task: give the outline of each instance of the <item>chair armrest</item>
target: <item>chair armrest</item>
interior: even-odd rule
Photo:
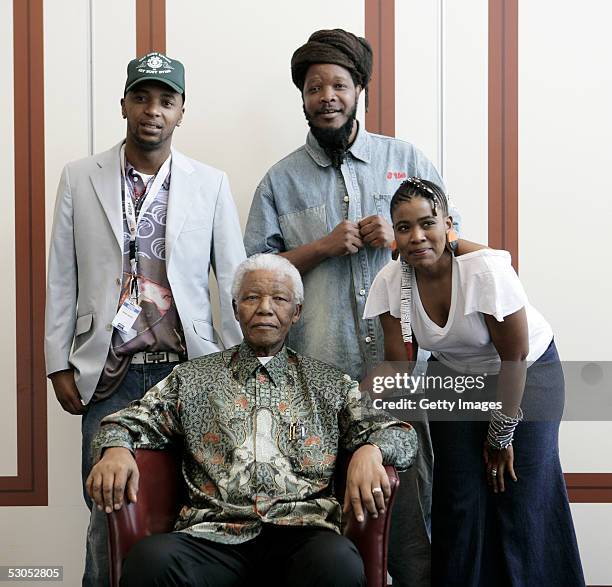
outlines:
[[[180,466],[180,459],[175,451],[169,450],[160,451],[144,449],[137,449],[134,456],[140,473],[140,483],[136,503],[127,503],[119,510],[107,515],[109,558],[109,563],[112,587],[118,586],[123,561],[135,543],[149,535],[171,531],[174,526],[181,503]]]
[[[383,587],[387,585],[387,557],[392,508],[399,484],[399,478],[395,467],[386,465],[385,469],[389,478],[391,493],[384,514],[374,518],[369,515],[367,511],[364,512],[364,521],[359,523],[351,512],[343,521],[343,532],[356,546],[363,560],[368,587]]]

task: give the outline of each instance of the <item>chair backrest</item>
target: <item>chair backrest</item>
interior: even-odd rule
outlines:
[[[147,536],[172,530],[181,505],[185,500],[181,472],[181,459],[177,452],[168,450],[160,451],[137,449],[135,455],[140,474],[138,502],[125,505],[121,510],[108,514],[110,575],[112,587],[118,587],[123,561],[134,544]],[[387,579],[387,556],[391,511],[399,481],[395,468],[386,466],[391,486],[391,495],[385,514],[375,519],[366,514],[364,522],[360,523],[351,515],[344,521],[343,533],[355,543],[363,560],[368,587],[385,587]],[[346,474],[350,458],[348,453],[339,455],[336,469],[335,494],[339,502],[343,503]]]

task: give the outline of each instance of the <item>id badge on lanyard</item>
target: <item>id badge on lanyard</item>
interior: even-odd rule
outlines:
[[[126,173],[125,156],[125,145],[123,145],[120,152],[120,157],[122,188],[122,196],[126,220],[130,237],[129,250],[129,256],[131,275],[131,286],[129,299],[125,300],[111,324],[119,330],[123,337],[133,337],[135,333],[132,327],[142,309],[139,303],[138,272],[138,253],[137,236],[138,224],[144,216],[157,196],[170,170],[171,156],[168,157],[161,167],[144,195],[144,200],[137,216]]]

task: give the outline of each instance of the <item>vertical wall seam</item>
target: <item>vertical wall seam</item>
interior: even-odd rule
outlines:
[[[382,0],[378,0],[378,38],[379,42],[378,53],[378,74],[379,86],[378,97],[379,101],[378,116],[378,126],[377,133],[383,134],[384,130],[383,127],[384,121],[383,110],[384,86],[383,53],[383,17]]]
[[[32,132],[33,128],[32,119],[32,22],[31,0],[27,0],[27,20],[26,33],[27,55],[28,85],[27,93],[28,113],[28,120],[27,131],[29,136],[28,141],[27,160],[28,158],[28,208],[26,212],[27,224],[27,231],[29,236],[27,249],[30,262],[30,271],[32,270],[31,263],[33,256],[33,245],[31,236],[32,222],[32,206],[34,205],[33,194],[33,174],[34,172],[32,160],[33,156],[32,149]],[[35,442],[30,442],[30,459],[33,465],[32,470],[30,490],[34,490],[35,478]],[[30,303],[29,312],[30,323],[28,327],[30,346],[34,345],[33,330],[33,316],[32,307]],[[29,381],[30,387],[33,391],[33,383],[34,379],[33,375],[34,367],[33,360],[31,360],[30,365]],[[33,292],[31,274],[28,283],[28,297],[30,301],[33,299]],[[32,428],[35,421],[34,416],[34,402],[30,402],[30,420]],[[31,358],[33,359],[33,348],[28,348]]]
[[[446,34],[445,21],[445,0],[439,0],[438,5],[438,104],[438,148],[439,170],[442,179],[445,173],[445,164],[446,160],[445,153],[445,120],[446,98],[445,69],[446,65],[445,58],[446,45],[445,38]]]
[[[94,41],[94,33],[93,0],[88,0],[88,25],[87,29],[88,39],[88,61],[87,63],[88,87],[88,151],[91,157],[94,153],[95,143],[94,92],[94,62],[95,64],[94,53],[95,48]]]
[[[507,33],[506,29],[507,25],[506,12],[507,4],[507,0],[502,0],[501,21],[501,67],[502,71],[501,80],[501,132],[502,130],[501,153],[502,170],[501,179],[501,205],[502,217],[501,221],[502,239],[503,246],[507,248],[508,240],[507,222],[508,214],[508,204],[507,183],[508,177],[506,145],[508,134],[508,130],[506,122],[507,102],[507,86],[506,82],[507,72]]]

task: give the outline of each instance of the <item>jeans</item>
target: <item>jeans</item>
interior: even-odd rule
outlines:
[[[514,468],[518,481],[506,481],[506,492],[494,494],[488,486],[482,451],[488,428],[488,421],[431,421],[430,428],[435,457],[432,511],[432,586],[437,587],[557,587],[561,586],[584,587],[584,579],[566,489],[559,458],[558,433],[564,400],[564,377],[555,346],[552,341],[547,351],[528,368],[524,392],[521,404],[525,418],[516,428],[513,440]],[[497,390],[497,375],[488,375],[486,383],[488,389]],[[452,375],[453,371],[446,368],[445,373]]]
[[[164,364],[138,365],[131,365],[123,381],[119,387],[110,397],[103,401],[89,404],[87,410],[82,418],[82,469],[83,491],[86,503],[91,512],[90,522],[87,532],[87,543],[85,569],[83,579],[83,586],[90,587],[103,587],[109,584],[109,570],[107,538],[106,514],[94,507],[85,489],[85,482],[93,465],[92,458],[92,442],[99,428],[100,423],[103,418],[127,406],[130,402],[142,398],[146,391],[168,376],[177,363],[166,363]]]

